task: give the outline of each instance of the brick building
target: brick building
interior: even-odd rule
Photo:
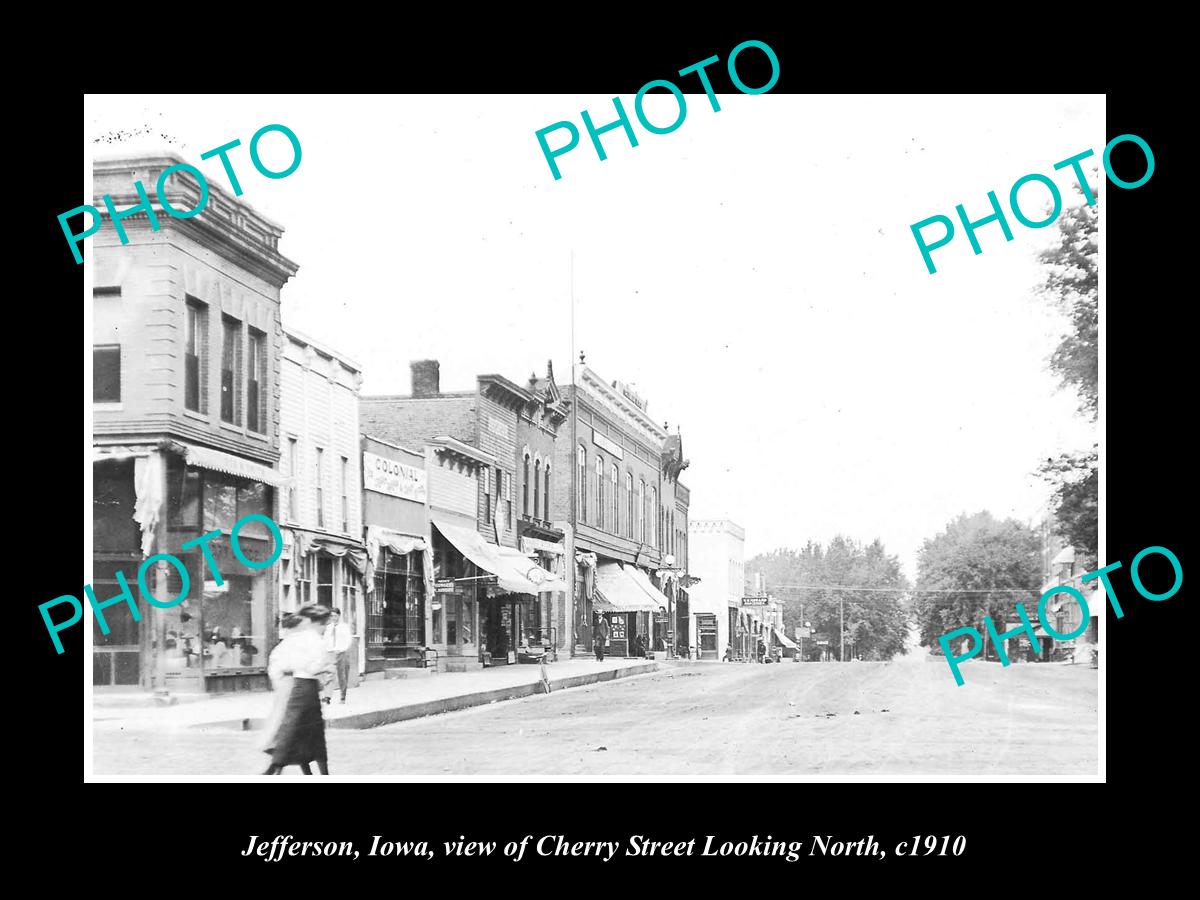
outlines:
[[[629,386],[604,380],[581,360],[564,398],[571,417],[571,441],[556,442],[551,517],[563,524],[569,555],[577,564],[567,570],[572,579],[574,652],[585,653],[592,648],[592,627],[602,615],[610,625],[609,653],[631,656],[639,645],[649,650],[664,650],[674,642],[673,616],[676,588],[687,576],[668,546],[674,546],[679,500],[683,499],[686,519],[687,489],[678,483],[678,475],[686,466],[678,436],[672,437],[648,415],[646,402]]]
[[[154,155],[95,162],[93,173],[97,209],[104,194],[111,195],[128,243],[123,245],[111,219],[92,239],[95,328],[93,339],[93,588],[98,602],[121,594],[116,572],[124,572],[136,593],[136,570],[150,554],[174,554],[185,564],[190,586],[183,602],[164,610],[136,598],[143,618],[135,622],[127,604],[114,605],[94,620],[94,685],[217,691],[265,686],[266,655],[277,639],[278,565],[253,572],[232,556],[228,534],[234,522],[253,512],[278,519],[280,358],[284,338],[280,320],[280,291],[298,268],[277,249],[283,229],[212,183],[205,211],[191,219],[172,218],[154,198],[140,209],[134,182],[150,185],[179,158]],[[182,575],[163,559],[147,575],[147,586],[162,601],[181,595]],[[200,187],[189,175],[177,171],[165,182],[168,201],[177,209],[196,208]],[[239,533],[242,552],[251,559],[267,559],[274,550],[269,532],[256,523]],[[218,528],[225,534],[208,544],[224,581],[218,585],[198,545],[183,551],[183,544]]]
[[[537,563],[546,549],[528,545],[530,538],[552,544],[553,529],[530,512],[522,522],[524,497],[539,491],[532,465],[527,477],[524,462],[526,448],[532,462],[550,454],[558,425],[566,416],[556,413],[552,380],[535,392],[496,374],[478,376],[474,391],[441,392],[439,362],[427,359],[412,363],[412,395],[361,398],[361,416],[364,432],[404,446],[424,448],[430,479],[430,544],[433,556],[434,604],[444,613],[437,628],[430,617],[430,643],[444,650],[450,668],[469,668],[472,657],[481,665],[515,662],[520,654],[542,653],[552,634],[554,593],[562,591],[554,574]],[[469,495],[473,505],[473,522],[466,515],[471,508],[462,505]],[[520,538],[525,536],[530,555],[523,554]]]

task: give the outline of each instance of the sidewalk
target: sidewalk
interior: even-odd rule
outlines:
[[[346,704],[339,703],[335,690],[332,704],[322,706],[328,727],[360,729],[542,693],[539,665],[512,665],[462,673],[423,674],[416,677],[367,681],[349,690]],[[223,695],[164,707],[107,705],[102,697],[93,704],[93,722],[97,728],[136,729],[177,729],[193,727],[220,727],[241,730],[261,729],[275,699],[271,691]],[[552,691],[658,671],[666,662],[640,659],[608,659],[601,663],[587,658],[558,661],[547,665]]]

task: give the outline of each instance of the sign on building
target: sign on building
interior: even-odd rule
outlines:
[[[623,459],[623,448],[618,444],[606,436],[593,429],[592,439],[594,444],[604,450],[618,459]]]
[[[363,483],[365,489],[421,503],[426,502],[427,488],[427,473],[422,469],[408,465],[367,452],[363,452]]]

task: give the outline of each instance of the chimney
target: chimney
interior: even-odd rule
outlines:
[[[412,398],[428,398],[440,396],[440,363],[436,360],[421,360],[411,362]]]

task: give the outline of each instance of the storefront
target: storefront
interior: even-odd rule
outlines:
[[[695,615],[697,635],[697,650],[698,658],[704,660],[715,660],[719,658],[718,645],[718,626],[716,614],[699,613]]]
[[[637,652],[652,649],[652,617],[666,610],[666,598],[651,585],[648,578],[634,566],[613,561],[601,561],[597,562],[592,606],[596,615],[605,617],[609,624],[609,644],[607,653],[613,656],[633,656]]]
[[[472,635],[478,634],[478,657],[484,665],[509,664],[534,645],[541,646],[542,632],[538,596],[568,589],[564,581],[518,550],[487,543],[479,533],[434,517],[434,529],[457,553],[458,567],[454,554],[444,553],[444,567],[448,574],[437,577],[437,590],[447,605],[447,646],[458,645],[460,654],[467,641],[450,641],[452,630],[457,639],[465,624]],[[454,575],[455,568],[464,574]]]
[[[282,482],[278,472],[231,454],[172,441],[162,441],[155,445],[135,447],[104,446],[95,448],[93,589],[100,602],[121,593],[115,572],[121,571],[136,594],[137,568],[152,554],[172,554],[184,565],[190,585],[182,602],[165,609],[138,602],[143,618],[135,623],[125,603],[105,610],[110,633],[102,636],[97,622],[94,627],[93,678],[96,687],[123,686],[189,691],[231,691],[266,687],[266,656],[277,637],[276,566],[252,571],[233,555],[229,535],[235,522],[253,514],[274,518],[275,488]],[[250,521],[239,530],[239,547],[245,557],[258,561],[273,557],[275,549],[270,531],[260,521]],[[180,571],[163,559],[147,575],[148,586],[157,598],[179,597],[183,587]],[[222,535],[184,550],[183,545],[215,530]],[[213,566],[221,573],[221,584],[213,574]],[[206,546],[213,563],[204,558]]]
[[[427,614],[426,607],[427,585],[426,560],[427,542],[420,538],[401,535],[368,525],[367,540],[371,576],[367,587],[366,618],[366,655],[364,672],[373,672],[391,668],[423,664],[427,634],[426,630]]]

